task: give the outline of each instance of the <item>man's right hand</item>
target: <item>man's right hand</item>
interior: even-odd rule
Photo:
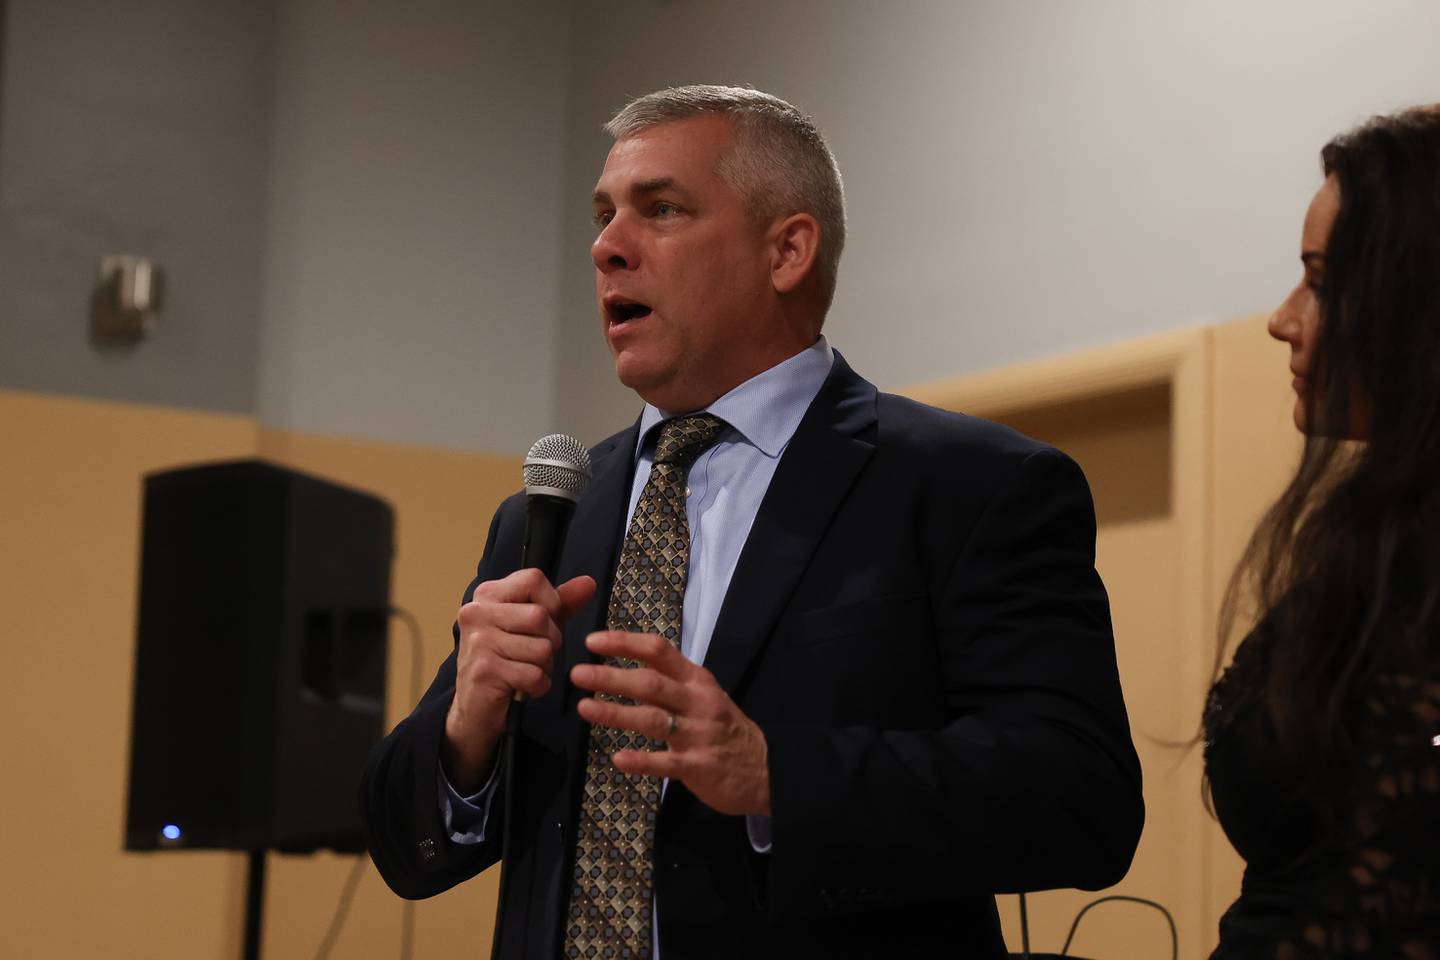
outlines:
[[[451,786],[463,796],[476,792],[488,777],[497,744],[504,730],[508,708],[517,691],[531,697],[541,697],[550,687],[554,656],[561,643],[561,624],[595,595],[596,581],[588,576],[578,576],[554,588],[538,569],[521,569],[500,580],[481,582],[457,616],[460,634],[457,657],[455,694],[446,719],[441,759]]]

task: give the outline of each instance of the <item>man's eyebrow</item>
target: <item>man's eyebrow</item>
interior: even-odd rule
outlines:
[[[667,176],[663,176],[637,182],[630,186],[629,192],[637,196],[647,196],[677,187],[674,178]],[[608,192],[597,189],[592,195],[592,206],[607,206],[614,204]]]
[[[633,186],[633,192],[640,195],[648,195],[674,188],[675,184],[673,178],[666,176],[638,182]]]

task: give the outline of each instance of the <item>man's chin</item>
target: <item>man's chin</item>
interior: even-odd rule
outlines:
[[[684,413],[701,408],[706,403],[697,401],[693,384],[684,383],[669,371],[639,364],[628,364],[618,357],[616,363],[616,374],[621,384],[634,392],[645,402],[668,414]]]
[[[613,355],[616,377],[623,386],[643,396],[648,392],[656,390],[663,383],[664,378],[654,365],[646,362],[641,358],[632,355],[625,351],[621,351]]]

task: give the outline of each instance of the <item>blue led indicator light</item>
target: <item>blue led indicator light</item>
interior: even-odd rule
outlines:
[[[161,832],[165,839],[172,841],[180,840],[181,834],[181,830],[176,824],[168,824],[163,827]]]

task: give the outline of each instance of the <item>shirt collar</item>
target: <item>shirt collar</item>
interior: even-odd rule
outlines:
[[[725,421],[747,441],[769,457],[777,457],[788,443],[831,369],[835,353],[822,335],[813,345],[735,387],[704,409]],[[635,455],[638,459],[654,427],[672,416],[647,403],[641,415]]]

